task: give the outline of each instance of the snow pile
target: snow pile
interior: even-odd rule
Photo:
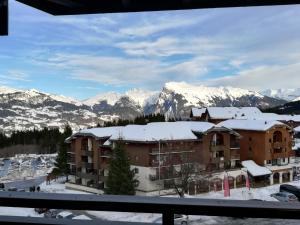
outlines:
[[[242,166],[246,168],[249,173],[254,177],[266,175],[270,175],[272,172],[268,169],[265,167],[260,166],[256,164],[253,160],[249,160],[245,161],[242,161]]]

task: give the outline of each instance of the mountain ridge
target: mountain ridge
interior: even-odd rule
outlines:
[[[34,89],[26,90],[19,90],[10,88],[0,87],[0,131],[9,134],[15,130],[34,129],[41,129],[45,127],[56,127],[62,129],[68,123],[75,130],[97,125],[109,121],[117,119],[133,119],[138,116],[159,113],[166,115],[166,117],[187,118],[192,107],[223,106],[234,106],[238,107],[247,106],[254,106],[262,108],[274,107],[286,103],[286,101],[270,97],[265,96],[257,92],[251,91],[244,89],[228,87],[209,87],[201,85],[194,85],[183,82],[169,82],[159,91],[151,91],[139,89],[133,89],[128,91],[123,94],[115,92],[104,93],[84,101],[79,101],[75,99],[64,96],[44,93]]]

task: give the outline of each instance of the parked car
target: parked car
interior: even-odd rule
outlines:
[[[25,192],[25,189],[19,189],[16,191],[21,192]]]
[[[174,217],[174,225],[188,225],[188,216],[186,215],[179,214],[175,214]]]
[[[72,213],[68,211],[63,211],[59,213],[58,213],[56,217],[56,218],[61,219],[71,219],[76,216]]]
[[[280,192],[288,192],[294,194],[298,199],[300,202],[300,188],[297,187],[292,185],[284,184],[282,185],[280,185]]]
[[[80,220],[93,220],[91,218],[85,215],[79,215],[74,217],[71,219]]]
[[[15,191],[19,190],[15,187],[11,187],[6,190],[10,191]]]
[[[4,183],[0,183],[0,189],[4,189],[5,188],[5,184]]]
[[[46,208],[36,208],[33,210],[39,214],[45,213],[49,210]]]
[[[286,192],[277,192],[279,193],[271,194],[271,198],[272,197],[282,202],[298,202],[298,199],[294,194]]]
[[[60,211],[56,209],[51,209],[49,210],[44,213],[44,217],[47,218],[56,218]]]

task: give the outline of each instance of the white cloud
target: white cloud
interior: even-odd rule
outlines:
[[[68,70],[73,79],[86,80],[108,85],[121,86],[127,85],[144,86],[149,86],[153,85],[159,87],[165,82],[169,80],[195,79],[205,74],[208,70],[206,65],[215,60],[215,57],[197,58],[193,58],[184,62],[174,63],[169,62],[165,63],[159,60],[136,58],[109,57],[103,56],[96,56],[76,54],[58,54],[54,56],[46,59],[38,59],[36,63],[43,66],[47,66],[61,70]]]
[[[272,89],[287,88],[299,88],[300,80],[300,63],[296,63],[294,64],[282,65],[260,66],[250,69],[242,71],[235,75],[223,77],[217,79],[213,79],[206,82],[208,85],[219,86],[219,85],[224,86],[230,86],[250,89],[251,90],[255,90],[259,91],[271,88]]]
[[[139,23],[135,25],[123,28],[120,29],[119,32],[126,35],[140,37],[146,37],[153,34],[160,32],[165,31],[172,29],[182,28],[182,27],[186,28],[193,25],[198,25],[211,17],[208,15],[188,17],[184,16],[184,17],[173,16],[175,15],[172,16],[167,16],[151,17],[151,20],[147,19],[142,21]]]
[[[205,54],[209,53],[210,54],[214,52],[219,51],[225,47],[221,42],[218,43],[213,40],[207,38],[199,37],[198,38],[192,37],[187,38],[183,37],[182,38],[169,36],[163,36],[154,41],[126,42],[122,42],[115,45],[122,49],[126,54],[134,56],[162,57],[166,57],[174,55],[183,54],[189,54],[198,55]]]
[[[15,81],[30,81],[29,79],[29,75],[26,73],[22,71],[14,70],[9,70],[11,71],[6,71],[8,72],[4,74],[0,74],[0,79]]]

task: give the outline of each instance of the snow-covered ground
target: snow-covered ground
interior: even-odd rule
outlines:
[[[231,190],[231,196],[225,198],[223,191],[206,193],[195,196],[185,196],[188,198],[196,198],[225,199],[240,200],[259,199],[267,201],[278,201],[270,196],[271,194],[279,191],[279,185],[274,185],[266,187],[248,190],[246,188],[234,189]],[[189,224],[194,225],[200,224],[209,225],[215,225],[219,224],[230,225],[251,225],[256,223],[262,225],[298,225],[300,221],[294,220],[282,220],[260,219],[240,219],[205,216],[189,216]],[[104,220],[138,222],[150,222],[161,223],[161,215],[157,214],[141,213],[143,214],[135,213],[113,212],[85,211],[80,212],[93,218]],[[84,194],[86,193],[78,191],[66,189],[64,183],[66,178],[60,178],[56,181],[52,181],[50,185],[46,185],[45,182],[40,185],[42,192],[53,193]],[[31,209],[0,207],[0,215],[21,216],[41,217],[32,209]],[[289,183],[293,185],[300,186],[300,180]],[[178,196],[170,196],[174,198]]]
[[[46,176],[50,172],[51,172],[54,166],[55,160],[58,154],[45,154],[41,155],[35,154],[19,154],[14,157],[4,159],[0,159],[1,164],[0,169],[0,182],[6,183],[9,182],[16,182],[14,181],[33,179],[39,177]]]

